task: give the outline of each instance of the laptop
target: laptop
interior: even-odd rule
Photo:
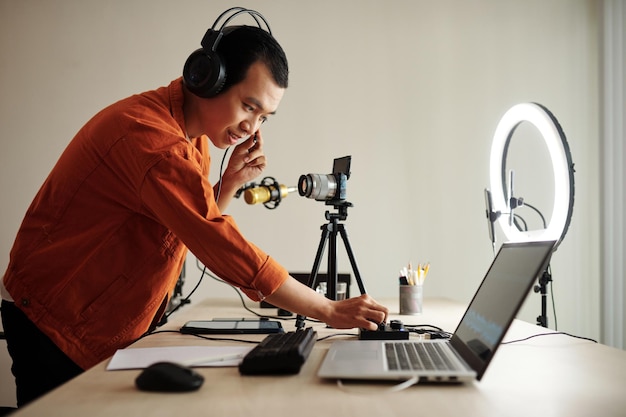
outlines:
[[[556,241],[537,241],[533,242],[507,242],[502,245],[451,338],[447,340],[438,339],[430,340],[346,340],[333,342],[317,373],[321,378],[368,380],[404,380],[416,377],[422,382],[437,382],[458,383],[481,379],[504,336],[518,312],[535,280],[547,267]]]

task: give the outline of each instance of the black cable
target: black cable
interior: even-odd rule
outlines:
[[[206,266],[199,268],[198,261],[196,258],[197,265],[199,269],[201,269],[202,273],[198,281],[190,293],[171,311],[164,316],[161,321],[162,324],[166,323],[170,316],[184,305],[190,303],[190,298],[193,294],[199,287],[205,275],[207,270]],[[219,181],[218,190],[216,198],[216,203],[218,202],[220,195],[221,191],[223,168],[229,148],[227,148],[224,153],[221,163],[220,168]]]
[[[550,291],[552,303],[554,320],[555,326],[555,331],[558,330],[558,324],[556,311],[554,294],[553,281],[554,280],[550,280]],[[551,267],[552,266],[548,265],[548,271],[550,275],[551,276],[552,276],[551,271]]]
[[[225,150],[220,166],[219,182],[217,194],[215,200],[217,204],[218,202],[220,197],[222,185],[222,179],[224,162],[225,162],[228,151],[230,147],[229,147]]]
[[[439,332],[443,332],[445,331],[441,328],[433,325],[425,324],[420,324],[414,325],[408,324],[404,324],[404,327],[408,329],[421,328],[429,328]]]
[[[524,202],[523,206],[526,206],[530,208],[536,212],[540,217],[542,221],[543,227],[545,230],[547,227],[546,219],[541,212],[541,211],[532,205],[526,202]]]
[[[519,231],[528,231],[528,227],[527,223],[523,217],[518,214],[514,214],[514,219],[513,221],[516,227]],[[520,225],[518,221],[519,219],[523,224],[523,229]]]
[[[555,330],[558,330],[558,322],[557,318],[555,302],[553,286],[553,281],[551,278],[549,282],[550,287],[549,288],[552,304],[555,326]],[[528,231],[528,226],[526,222],[523,217],[517,214],[514,214],[514,222],[516,226],[519,231]],[[535,211],[540,217],[542,221],[543,227],[545,230],[547,227],[546,219],[539,209],[532,205],[526,202],[524,202],[523,206],[526,206]],[[550,277],[552,276],[550,264],[549,266],[548,264],[547,271]],[[524,228],[521,227],[517,220],[519,219],[524,223]]]
[[[166,314],[162,320],[162,323],[166,323],[170,316],[184,305],[190,303],[190,298],[193,294],[199,287],[201,283],[206,272],[206,267],[205,267],[198,281],[190,293],[183,299],[181,301],[173,310]]]
[[[333,337],[342,336],[347,336],[358,337],[358,334],[354,333],[335,333],[328,335],[318,338],[317,341],[321,341],[329,339]]]
[[[428,335],[432,339],[449,339],[452,337],[452,333],[445,331],[441,328],[433,325],[427,324],[422,324],[412,325],[404,324],[405,329],[411,333],[415,333],[419,335]]]
[[[575,335],[565,332],[554,332],[552,333],[542,333],[534,335],[529,336],[525,338],[509,341],[505,342],[501,342],[502,345],[508,344],[519,343],[519,342],[526,341],[530,339],[542,336],[563,335],[584,340],[590,341],[594,343],[599,343],[594,339],[582,336]]]
[[[261,343],[259,341],[240,339],[232,338],[210,337],[201,334],[191,333],[183,333],[179,330],[158,330],[142,335],[137,341],[145,337],[161,333],[175,333],[184,335],[188,335],[211,341],[222,341],[239,342],[255,344]]]
[[[245,302],[245,300],[239,289],[235,286],[227,282],[208,271],[204,265],[203,269],[207,271],[206,274],[207,275],[216,281],[232,288],[240,299],[242,306],[245,310],[258,317],[264,319],[271,319],[275,320],[290,321],[297,319],[294,317],[287,317],[272,315],[266,315],[258,313],[250,309]],[[314,319],[308,319],[306,320],[312,323],[322,323],[321,321]],[[200,267],[200,262],[196,258],[196,264],[199,269]]]

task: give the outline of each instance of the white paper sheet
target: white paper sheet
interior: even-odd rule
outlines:
[[[174,346],[172,347],[134,348],[120,349],[114,354],[106,368],[108,371],[115,370],[142,369],[156,362],[163,361],[175,362],[184,365],[194,367],[221,367],[236,366],[240,363],[242,359],[252,348],[251,346]]]

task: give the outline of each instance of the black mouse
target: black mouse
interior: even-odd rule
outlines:
[[[204,377],[192,369],[182,365],[170,362],[157,362],[145,368],[137,377],[135,381],[136,386],[141,390],[147,391],[168,392],[184,392],[193,391],[199,389],[204,381]]]

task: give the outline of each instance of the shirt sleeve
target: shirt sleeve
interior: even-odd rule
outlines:
[[[274,292],[288,277],[288,272],[272,258],[245,238],[242,234],[231,216],[221,214],[214,198],[212,186],[204,175],[191,150],[182,146],[173,148],[147,172],[141,188],[142,204],[146,214],[172,231],[207,268],[226,281],[240,288],[253,300],[261,300]]]

